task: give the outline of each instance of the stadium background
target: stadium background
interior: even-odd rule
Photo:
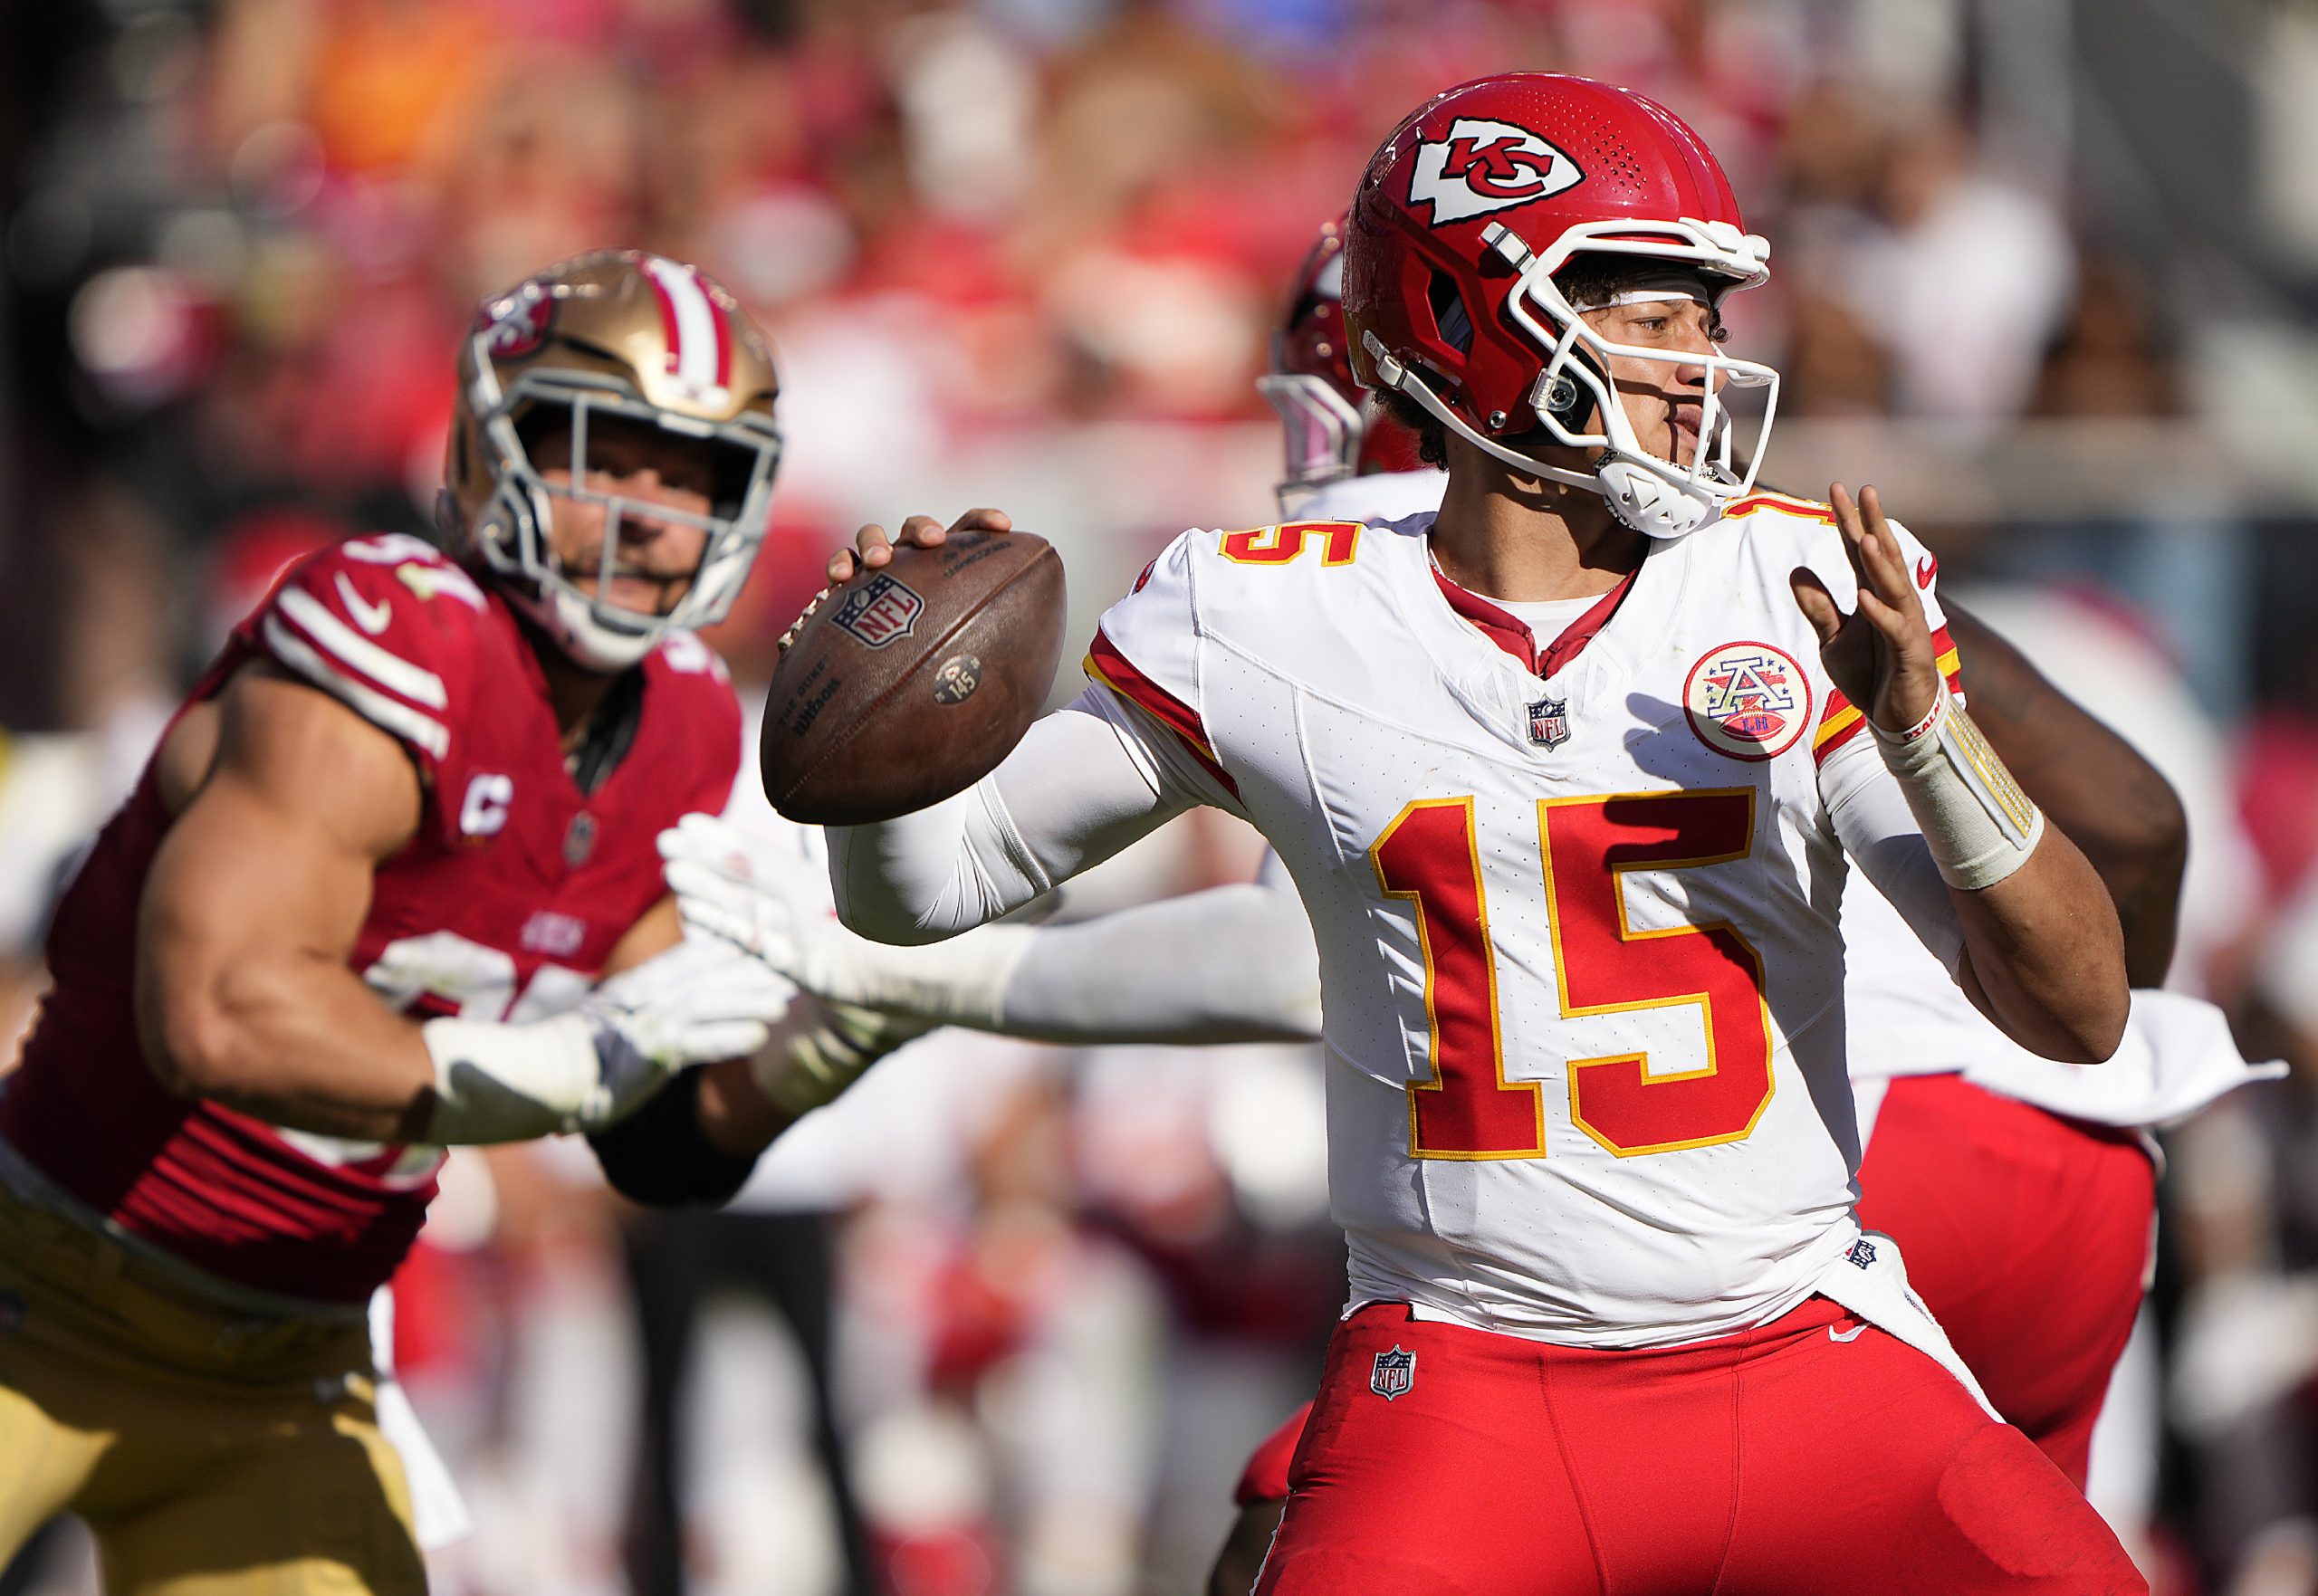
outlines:
[[[2289,1056],[2296,1075],[2173,1132],[2152,1326],[2104,1445],[2098,1492],[2165,1591],[2297,1596],[2318,1589],[2318,5],[2275,0],[52,0],[0,16],[0,997],[13,1034],[38,988],[41,917],[72,847],[117,800],[177,691],[284,556],[353,530],[427,529],[455,338],[476,296],[583,246],[633,243],[704,263],[758,312],[780,351],[787,439],[771,538],[748,603],[718,640],[748,680],[855,521],[994,502],[1065,550],[1078,632],[1174,530],[1266,519],[1279,435],[1251,389],[1288,273],[1394,117],[1440,86],[1517,65],[1604,75],[1658,97],[1703,130],[1775,251],[1772,285],[1733,302],[1734,343],[1786,377],[1766,481],[1805,493],[1869,479],[1943,558],[1951,585],[2171,774],[2192,816],[2192,858],[2177,982],[2228,1006],[2250,1052]],[[1342,1280],[1321,1192],[1316,1061],[1298,1048],[1061,1051],[938,1037],[896,1058],[722,1219],[645,1221],[606,1195],[569,1148],[459,1155],[401,1297],[404,1380],[465,1488],[478,1527],[435,1563],[445,1592],[673,1591],[818,1594],[842,1578],[805,1362],[770,1302],[835,1297],[831,1405],[880,1587],[913,1596],[1155,1596],[1197,1589],[1245,1451],[1307,1390]],[[1101,874],[1079,908],[1228,880],[1253,859],[1247,835],[1190,821]],[[90,1590],[83,1543],[65,1525],[0,1583],[6,1592]]]

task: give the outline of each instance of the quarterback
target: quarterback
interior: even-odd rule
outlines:
[[[784,1016],[790,989],[718,943],[684,941],[651,839],[687,812],[722,808],[734,776],[739,711],[718,662],[688,631],[723,614],[756,557],[779,448],[771,356],[733,300],[690,266],[631,251],[572,259],[486,302],[464,346],[443,507],[455,559],[401,535],[354,540],[292,567],[196,685],[60,904],[47,951],[55,982],[0,1104],[0,1562],[53,1514],[74,1511],[95,1529],[110,1590],[130,1593],[423,1590],[404,1473],[378,1430],[364,1312],[420,1226],[445,1146],[589,1132],[617,1184],[662,1196],[704,1177],[660,1170],[672,1121],[697,1139],[734,1100],[761,1050],[776,1055],[818,1015]]]
[[[1379,528],[1345,521],[1179,538],[1104,620],[1089,661],[1098,683],[972,790],[913,817],[829,834],[838,909],[854,929],[893,942],[939,940],[1003,913],[1195,802],[1247,816],[1272,842],[1312,919],[1324,995],[1334,1207],[1349,1237],[1352,1293],[1260,1591],[2137,1591],[2130,1563],[2068,1483],[2019,1433],[1999,1424],[1902,1276],[1894,1247],[1857,1228],[1837,903],[1848,863],[1865,872],[1999,1029],[2047,1057],[2093,1064],[2117,1047],[2129,1008],[2117,916],[2083,855],[2022,795],[1956,701],[1930,559],[1863,494],[1821,505],[1755,492],[1735,459],[1734,386],[1775,397],[1777,374],[1719,348],[1719,302],[1767,272],[1713,158],[1681,122],[1639,97],[1585,81],[1520,73],[1452,90],[1413,114],[1370,163],[1352,212],[1344,297],[1359,375],[1422,423],[1449,466],[1442,509]]]
[[[2093,1422],[2140,1302],[2149,1255],[2156,1171],[2137,1129],[2181,1116],[2278,1066],[2247,1066],[2212,1007],[2175,994],[2138,990],[2120,1056],[2097,1072],[2035,1058],[1988,1026],[1862,874],[1845,884],[1846,1006],[1863,1159],[1862,1222],[1902,1242],[1914,1285],[1995,1406],[2082,1486]],[[1229,1040],[1318,1035],[1317,952],[1294,891],[1270,855],[1257,880],[1060,927],[986,927],[935,946],[892,948],[849,934],[831,920],[826,873],[697,818],[671,845],[671,876],[688,920],[738,941],[819,996],[908,1017],[1071,1040]],[[2119,909],[2134,985],[2155,988],[2170,959],[2185,836],[2179,804],[2162,778],[2121,739],[2054,689],[2004,640],[1956,610],[1948,612],[1978,720],[2030,792],[2087,849]],[[1262,391],[1283,421],[1288,469],[1279,489],[1282,521],[1357,521],[1377,527],[1439,506],[1446,476],[1418,463],[1414,435],[1380,415],[1352,377],[1341,312],[1342,221],[1327,223],[1295,282]],[[1278,1522],[1305,1415],[1300,1410],[1257,1451],[1236,1492],[1244,1510],[1212,1588],[1246,1591]],[[1125,968],[1146,972],[1132,984],[1106,978]]]

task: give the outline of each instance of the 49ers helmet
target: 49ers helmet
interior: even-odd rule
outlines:
[[[1317,241],[1298,272],[1283,323],[1273,338],[1271,372],[1257,379],[1257,388],[1283,422],[1286,473],[1278,488],[1284,513],[1292,513],[1291,501],[1332,482],[1365,471],[1402,472],[1418,467],[1416,439],[1406,429],[1378,412],[1354,377],[1342,302],[1346,217],[1323,223]]]
[[[1509,73],[1472,81],[1436,96],[1405,119],[1370,160],[1348,219],[1343,291],[1354,371],[1367,387],[1401,391],[1465,440],[1521,470],[1601,492],[1622,521],[1654,537],[1677,537],[1705,524],[1750,488],[1776,406],[1777,372],[1755,361],[1606,341],[1592,330],[1554,280],[1578,255],[1625,257],[1695,276],[1710,300],[1767,280],[1768,243],[1747,232],[1729,184],[1711,153],[1687,124],[1651,100],[1619,87],[1562,74]],[[1693,460],[1681,464],[1652,455],[1638,441],[1606,375],[1613,355],[1705,370],[1703,409]],[[1734,420],[1720,394],[1727,383],[1766,387],[1766,403],[1743,475],[1732,467]],[[1550,464],[1529,451],[1554,444],[1595,452],[1586,473]]]
[[[779,384],[766,341],[730,294],[694,267],[634,250],[602,250],[570,258],[482,302],[462,352],[440,516],[457,553],[481,566],[574,661],[594,671],[621,671],[640,662],[666,633],[709,626],[724,616],[746,579],[764,534],[781,437],[771,418]],[[701,527],[707,539],[689,589],[666,615],[647,615],[580,591],[560,563],[548,536],[556,500],[602,505],[610,534],[631,510],[656,521]],[[674,439],[709,442],[716,454],[711,512],[704,515],[635,503],[586,486],[589,424],[605,416],[661,429]],[[571,442],[570,483],[549,483],[524,443],[549,419],[567,425]],[[619,539],[607,535],[597,573],[599,592],[608,591]]]

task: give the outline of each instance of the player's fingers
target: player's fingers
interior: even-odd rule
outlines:
[[[858,529],[852,542],[859,568],[875,569],[889,562],[892,557],[892,540],[882,525],[868,522]],[[842,574],[838,570],[838,561],[849,559],[847,551],[840,550],[829,562],[832,580],[843,581],[852,574],[853,564],[849,563]]]
[[[1876,595],[1891,605],[1899,605],[1912,590],[1904,559],[1896,537],[1882,512],[1878,492],[1872,486],[1863,487],[1857,506],[1862,526],[1857,561]]]
[[[1011,516],[1001,510],[990,507],[978,507],[966,511],[953,525],[950,530],[962,532],[971,530],[1003,533],[1011,530],[1013,525]]]
[[[1845,617],[1817,574],[1806,567],[1796,567],[1790,574],[1790,586],[1799,607],[1813,627],[1823,647],[1834,641],[1841,629]]]
[[[1829,503],[1834,516],[1841,543],[1859,587],[1865,590],[1869,581],[1863,561],[1861,547],[1866,536],[1859,508],[1844,484],[1839,482],[1830,484]]]
[[[904,521],[897,541],[900,545],[929,548],[938,546],[946,540],[948,530],[934,517],[923,514],[913,514]]]

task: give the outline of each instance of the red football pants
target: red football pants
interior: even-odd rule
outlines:
[[[2155,1170],[2135,1137],[2126,1132],[2066,1121],[1946,1075],[1894,1080],[1877,1119],[1862,1170],[1861,1222],[1900,1240],[1910,1278],[1998,1410],[2030,1437],[2081,1490],[2085,1482],[2092,1431],[2141,1300],[2154,1208]],[[1287,1496],[1288,1466],[1309,1407],[1291,1416],[1252,1456],[1234,1496],[1240,1505]]]
[[[1769,1324],[1706,1343],[1654,1351],[1576,1350],[1412,1318],[1403,1305],[1373,1305],[1338,1326],[1258,1596],[2096,1596],[2148,1591],[2112,1534],[2068,1482],[2016,1429],[1993,1422],[1937,1362],[1821,1298]],[[1380,1395],[1399,1352],[1415,1354],[1398,1395]]]
[[[1861,1171],[1860,1222],[1899,1240],[1909,1277],[1999,1412],[2026,1433],[2081,1490],[2085,1481],[2092,1430],[2142,1298],[2154,1209],[2156,1171],[2131,1133],[2064,1120],[1946,1075],[1894,1079],[1876,1120]]]

